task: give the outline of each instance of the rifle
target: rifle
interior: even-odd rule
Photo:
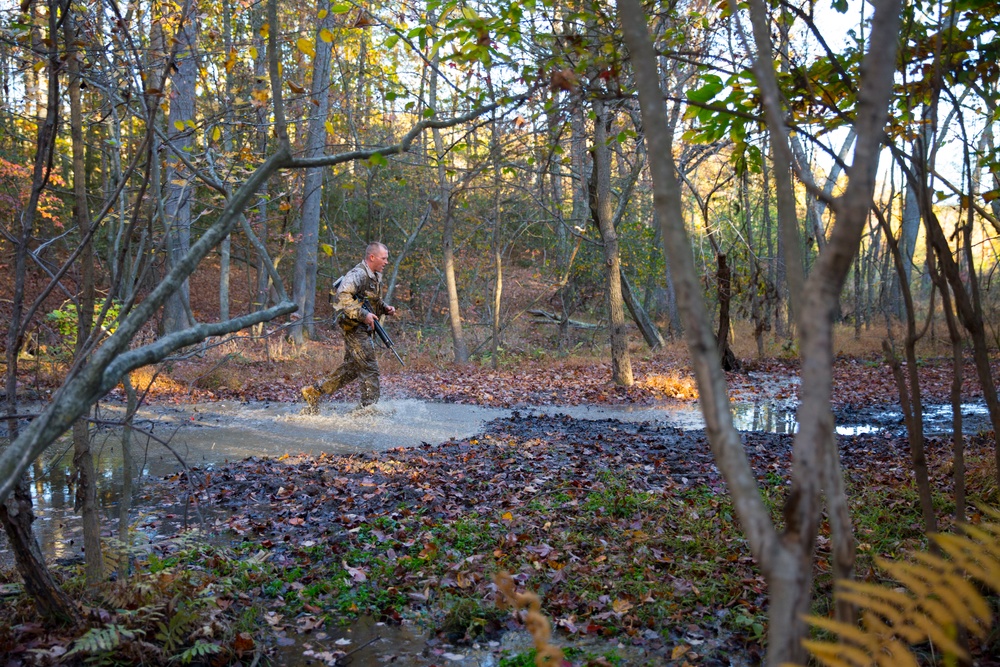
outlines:
[[[394,344],[381,324],[377,316],[373,321],[375,332],[387,349],[391,351],[397,359],[401,365],[405,366],[405,364],[394,348]],[[374,310],[369,302],[367,298],[362,300],[362,305],[370,312],[374,313]]]

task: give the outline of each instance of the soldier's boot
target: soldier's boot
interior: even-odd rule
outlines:
[[[309,385],[301,389],[302,395],[307,404],[305,408],[304,407],[301,414],[308,415],[315,415],[319,413],[319,401],[322,394],[313,385]]]

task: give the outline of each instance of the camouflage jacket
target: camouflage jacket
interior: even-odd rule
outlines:
[[[332,295],[335,315],[336,319],[345,331],[352,331],[362,324],[369,311],[361,304],[366,297],[376,316],[380,318],[386,314],[385,304],[382,299],[382,274],[372,271],[363,260],[335,283],[336,292]]]

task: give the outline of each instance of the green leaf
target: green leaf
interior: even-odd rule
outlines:
[[[687,92],[688,99],[695,102],[704,104],[713,98],[723,90],[724,86],[722,80],[713,75],[705,77],[706,81],[701,87]]]
[[[387,159],[380,153],[374,153],[369,159],[370,163],[375,166],[384,166],[388,164]]]
[[[342,3],[331,6],[330,11],[335,14],[343,14],[348,12],[354,7],[348,3]]]
[[[396,44],[399,40],[399,34],[393,34],[386,39],[384,43],[384,48],[388,49],[392,49]]]

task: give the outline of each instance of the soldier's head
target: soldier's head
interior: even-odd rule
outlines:
[[[388,262],[388,249],[384,244],[377,242],[373,242],[368,245],[365,252],[365,262],[372,271],[380,272],[384,269]]]

